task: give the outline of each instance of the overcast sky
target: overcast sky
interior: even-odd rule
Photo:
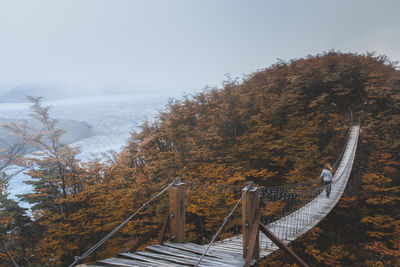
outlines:
[[[17,85],[30,85],[81,91],[101,92],[113,90],[117,93],[171,92],[199,92],[207,85],[219,86],[225,78],[224,74],[229,73],[233,76],[239,76],[270,66],[279,58],[285,60],[312,55],[333,49],[342,51],[363,53],[371,51],[387,55],[393,61],[400,60],[400,1],[379,0],[303,1],[264,1],[204,0],[160,1],[106,0],[0,0],[0,94]]]

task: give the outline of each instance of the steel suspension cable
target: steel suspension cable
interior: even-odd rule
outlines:
[[[180,178],[175,178],[175,180],[169,184],[163,189],[158,193],[146,202],[129,217],[126,220],[116,227],[108,234],[102,239],[81,256],[77,256],[72,264],[69,265],[69,267],[72,267],[81,262],[90,255],[99,247],[110,238],[117,232],[127,223],[140,212],[144,209],[149,206],[149,204],[157,198],[164,193],[173,185],[177,183],[180,183]]]
[[[254,184],[253,182],[249,182],[244,189],[245,191],[227,216],[224,218],[224,222],[223,223],[205,250],[200,257],[197,262],[194,266],[197,267],[200,263],[205,255],[208,251],[211,246],[219,235],[223,228],[226,224],[230,218],[233,214],[239,204],[245,195],[247,194],[248,190],[254,186]]]

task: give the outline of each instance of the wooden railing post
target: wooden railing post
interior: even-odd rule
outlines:
[[[248,250],[250,243],[250,239],[253,228],[255,227],[258,229],[259,225],[258,220],[257,222],[260,207],[259,192],[259,188],[254,186],[252,183],[242,190],[242,194],[247,194],[243,197],[242,204],[242,216],[243,238],[243,257],[246,258]],[[255,241],[252,258],[257,260],[259,257],[259,232],[257,229],[257,232],[254,243]],[[247,193],[244,191],[247,190]]]
[[[176,178],[175,184],[169,188],[169,224],[171,233],[170,240],[176,242],[181,243],[185,243],[185,184],[180,181],[180,178]]]

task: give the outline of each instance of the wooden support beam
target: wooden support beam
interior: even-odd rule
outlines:
[[[164,238],[166,231],[166,230],[169,224],[169,219],[170,215],[168,211],[167,213],[164,220],[162,225],[161,230],[159,242],[160,245],[164,244],[163,243]]]
[[[252,231],[253,227],[259,227],[254,225],[254,222],[257,218],[257,212],[259,209],[259,188],[253,186],[247,187],[243,190],[242,194],[246,193],[242,200],[242,215],[243,237],[243,257],[247,257],[248,250],[250,238]],[[256,231],[255,244],[254,251],[251,258],[258,259],[259,257],[259,231]],[[247,193],[243,191],[247,189]]]
[[[265,225],[260,222],[259,225],[260,230],[273,242],[281,249],[283,250],[285,254],[292,258],[299,266],[304,267],[308,267],[308,265],[293,251],[288,247],[280,240],[270,231],[269,231]]]
[[[172,186],[170,187],[169,192],[169,224],[171,233],[170,240],[176,242],[181,243],[185,243],[185,184],[181,182],[177,182]]]
[[[254,219],[251,231],[248,249],[245,263],[244,267],[249,267],[251,263],[253,253],[254,253],[256,247],[259,247],[259,241],[257,241],[257,239],[259,235],[259,226],[261,215],[260,209],[259,208],[256,212],[256,218]],[[257,260],[259,257],[258,255]]]

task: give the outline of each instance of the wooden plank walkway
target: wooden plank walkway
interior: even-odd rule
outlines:
[[[357,125],[350,127],[349,138],[342,160],[334,176],[330,198],[327,198],[325,191],[306,205],[294,212],[268,225],[268,229],[272,232],[286,244],[298,238],[307,232],[317,224],[330,212],[340,199],[347,184],[351,171],[356,151],[360,127]],[[182,244],[169,242],[162,245],[153,245],[146,248],[146,251],[138,251],[134,253],[119,253],[117,258],[112,258],[98,261],[96,266],[148,266],[194,266],[206,247],[204,246],[191,243],[186,243]],[[199,266],[244,266],[245,260],[242,256],[242,235],[239,235],[217,242],[211,247]],[[260,231],[260,258],[265,257],[276,251],[279,248],[274,244]]]
[[[205,250],[205,246],[189,243],[185,243],[181,244],[168,242],[163,245],[153,245],[146,248],[146,251],[138,251],[134,253],[118,253],[119,258],[112,258],[98,261],[96,265],[105,266],[173,266],[194,266],[204,251]],[[205,267],[216,266],[226,267],[235,266],[243,266],[245,262],[241,254],[233,253],[227,251],[221,252],[215,251],[211,251],[206,254],[199,266],[207,266]]]

